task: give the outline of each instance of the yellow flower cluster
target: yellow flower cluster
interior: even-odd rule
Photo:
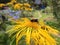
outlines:
[[[16,10],[23,9],[21,8],[23,4],[18,3],[14,5],[14,9]]]
[[[12,3],[16,3],[18,1],[14,0],[11,0]]]
[[[0,4],[0,8],[7,5],[10,6],[8,5],[13,5],[14,2],[16,2],[16,0],[10,0],[12,1],[5,4],[3,3]]]
[[[30,8],[30,4],[26,3],[22,4],[20,3],[18,3],[14,5],[14,9],[17,10],[26,10],[31,11],[33,9]]]
[[[31,5],[27,3],[17,3],[17,1],[15,0],[10,0],[12,1],[6,4],[7,5],[11,7],[15,10],[24,10],[31,11],[33,9],[29,7],[31,6]]]
[[[11,6],[9,5],[13,6],[15,2],[16,3],[17,3],[16,0],[11,0],[11,2],[9,2],[5,5]]]
[[[14,4],[10,2],[5,5],[9,6]]]
[[[30,4],[26,3],[25,3],[22,5],[29,7],[30,7]]]
[[[0,8],[6,5],[4,4],[0,4]]]

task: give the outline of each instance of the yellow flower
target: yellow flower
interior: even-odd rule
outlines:
[[[26,3],[24,3],[24,6],[30,7],[30,4]]]
[[[1,7],[5,6],[5,4],[0,4],[0,8]]]
[[[17,3],[16,0],[10,0],[12,1],[7,3],[6,5],[10,6],[8,5],[14,5],[14,3]]]
[[[14,9],[20,9],[21,8],[20,4],[15,4],[14,7]]]
[[[21,6],[23,6],[23,4],[19,3],[17,3]]]
[[[14,5],[14,9],[19,9],[17,10],[22,9],[23,4],[19,3],[18,3]]]
[[[29,11],[32,11],[32,8],[28,8]]]
[[[25,10],[27,10],[29,9],[25,7]]]
[[[40,25],[38,24],[40,23],[35,22],[31,22],[30,20],[26,18],[21,18],[23,19],[19,19],[21,20],[16,22],[20,22],[18,24],[13,26],[11,29],[6,32],[6,33],[10,34],[9,35],[12,39],[13,42],[14,38],[16,38],[16,45],[18,45],[20,42],[20,45],[21,45],[21,41],[22,42],[23,43],[25,42],[23,42],[22,41],[21,39],[23,38],[24,41],[25,41],[26,45],[56,45],[56,43],[55,39],[51,37],[49,33],[48,34],[47,30],[42,29]],[[20,25],[20,23],[21,23],[21,24]],[[14,35],[13,36],[13,34],[14,34]]]
[[[11,0],[12,3],[16,3],[18,1],[14,0]]]
[[[30,11],[32,11],[32,8],[29,8],[25,7],[25,10]]]
[[[10,2],[5,5],[9,5],[7,6],[12,5],[14,4]]]
[[[28,27],[32,27],[36,29],[37,28],[38,30],[39,26],[37,23],[38,22],[32,22],[26,18],[22,19],[25,20],[23,24]]]

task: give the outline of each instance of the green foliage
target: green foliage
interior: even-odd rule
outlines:
[[[7,24],[10,25],[15,25],[16,23],[11,21],[7,21]]]
[[[9,43],[7,34],[3,31],[0,31],[0,45],[8,45]]]
[[[0,24],[0,31],[1,29],[5,31],[6,29],[6,25],[7,24],[4,23]]]
[[[57,1],[53,0],[52,0],[53,12],[54,15],[59,23],[60,26],[60,0],[55,0]]]
[[[56,29],[60,30],[60,28],[59,24],[58,24],[54,22],[53,22],[49,21],[51,22],[47,22],[45,23]]]
[[[52,0],[42,0],[42,2],[46,2],[47,4],[51,6],[52,5],[51,1],[52,3]]]

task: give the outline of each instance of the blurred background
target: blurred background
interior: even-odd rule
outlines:
[[[39,20],[43,20],[45,23],[46,24],[52,27],[53,28],[54,28],[60,31],[60,0],[0,0],[0,45],[9,45],[10,40],[5,32],[5,31],[10,29],[15,23],[10,20],[15,20],[19,19],[23,17],[28,17],[26,18],[32,19],[32,17],[38,19]],[[55,36],[52,37],[55,37],[58,42],[58,44],[56,45],[60,45],[60,38]]]

